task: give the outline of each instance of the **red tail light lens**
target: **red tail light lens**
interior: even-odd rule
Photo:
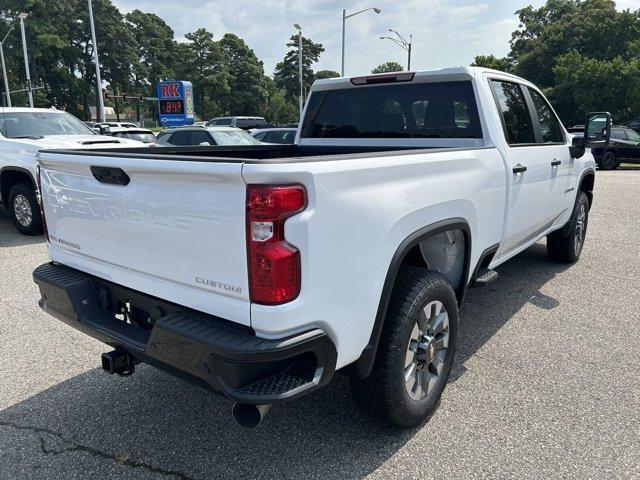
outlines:
[[[250,298],[252,302],[268,305],[282,304],[294,299],[299,295],[301,280],[300,254],[298,249],[286,241],[284,234],[284,226],[286,219],[304,210],[307,204],[306,189],[301,185],[248,185],[247,190],[247,233]]]

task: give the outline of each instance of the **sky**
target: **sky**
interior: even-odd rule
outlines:
[[[183,39],[185,33],[204,27],[218,39],[226,32],[232,32],[244,39],[264,63],[266,73],[272,76],[275,64],[283,58],[287,50],[285,44],[290,36],[296,33],[293,23],[300,24],[306,37],[323,44],[325,51],[313,70],[329,69],[340,72],[341,48],[342,8],[346,8],[347,14],[370,7],[379,7],[382,11],[379,15],[369,10],[346,20],[345,75],[350,76],[368,73],[376,66],[387,61],[395,61],[406,67],[407,52],[392,42],[378,38],[389,34],[388,29],[395,29],[405,37],[413,35],[411,70],[467,65],[479,54],[502,56],[508,53],[511,33],[519,24],[515,11],[527,5],[539,6],[546,3],[542,0],[368,0],[360,1],[328,0],[113,0],[123,13],[136,9],[157,14],[173,28],[178,40]],[[640,8],[640,0],[617,0],[618,8]]]

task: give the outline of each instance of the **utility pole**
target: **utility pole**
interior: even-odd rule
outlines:
[[[376,14],[380,14],[382,10],[376,7],[371,7],[355,12],[351,14],[347,14],[345,9],[342,10],[342,50],[341,59],[342,57],[341,66],[341,76],[344,77],[345,73],[345,29],[346,19],[365,12],[371,10],[375,12]]]
[[[27,84],[27,91],[30,109],[34,107],[33,100],[33,96],[31,80],[29,65],[27,49],[24,21],[27,17],[29,13],[21,13],[19,14],[23,51]]]
[[[299,80],[300,84],[299,103],[299,113],[300,123],[302,120],[302,115],[304,103],[304,88],[303,65],[303,47],[302,32],[301,28],[299,24],[294,24],[294,27],[298,30],[299,62]]]
[[[8,81],[8,77],[5,63],[3,47],[7,37],[8,37],[9,33],[13,30],[13,26],[11,26],[1,42],[0,43],[0,56],[3,73],[5,93],[7,101],[7,106],[10,107],[12,106],[11,101],[10,90]]]
[[[92,5],[92,0],[88,0],[88,5],[90,25],[93,45],[93,57],[96,73],[96,87],[97,109],[97,121],[101,122],[105,122],[104,103],[103,97],[101,92],[102,86],[98,54],[98,48],[96,38],[93,14]]]

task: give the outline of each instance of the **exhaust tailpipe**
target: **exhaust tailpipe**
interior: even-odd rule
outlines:
[[[253,429],[259,425],[268,413],[272,406],[271,404],[261,405],[248,404],[234,403],[232,410],[232,415],[237,424],[248,429]]]

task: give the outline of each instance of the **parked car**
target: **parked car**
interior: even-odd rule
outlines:
[[[470,67],[424,72],[409,72],[315,81],[310,91],[296,144],[253,147],[157,148],[135,156],[114,151],[79,156],[73,152],[43,152],[40,156],[43,201],[51,260],[33,272],[41,293],[40,306],[56,318],[116,348],[101,357],[106,372],[130,375],[144,361],[236,400],[232,415],[242,426],[255,427],[273,404],[295,400],[326,385],[339,370],[348,375],[356,401],[367,411],[399,427],[413,426],[431,414],[446,384],[458,338],[458,311],[469,287],[486,285],[497,277],[497,267],[546,236],[548,253],[552,261],[576,263],[584,246],[596,166],[588,147],[608,142],[608,135],[575,137],[568,134],[540,90],[524,79],[494,70]],[[588,121],[610,124],[609,114],[597,114]],[[172,133],[204,134],[206,130],[176,130]],[[92,201],[92,210],[74,208]]]
[[[585,129],[585,125],[579,124],[571,127],[567,128],[567,131],[570,133],[584,133]]]
[[[636,119],[638,120],[633,120],[622,125],[633,130],[637,132],[638,133],[640,133],[640,119]]]
[[[206,123],[207,126],[232,126],[246,130],[263,127],[267,125],[266,120],[262,117],[238,116],[231,117],[218,117],[211,120]]]
[[[121,127],[115,127],[110,129],[110,134],[115,137],[122,138],[139,141],[146,144],[154,144],[156,140],[154,133],[150,130],[136,127],[129,127],[125,128]]]
[[[294,142],[297,129],[293,128],[268,128],[264,129],[253,129],[249,132],[253,137],[262,142],[274,144],[293,144]]]
[[[243,130],[233,127],[179,127],[164,130],[156,136],[156,145],[163,145],[186,146],[203,145],[260,145],[259,141],[253,138],[250,134]]]
[[[34,108],[0,108],[0,196],[3,206],[8,210],[15,225],[19,232],[26,235],[36,235],[42,233],[42,226],[36,196],[36,154],[40,149],[68,148],[79,149],[141,145],[137,142],[100,135],[70,114],[57,110]]]
[[[112,128],[139,128],[139,125],[133,122],[106,122],[107,125]]]
[[[611,131],[611,140],[609,145],[605,148],[596,148],[592,150],[596,162],[599,168],[603,170],[608,170],[617,169],[623,161],[633,163],[640,162],[640,134],[630,128],[624,127],[614,127]]]
[[[193,124],[193,126],[199,127],[203,127],[206,126],[207,122],[205,121],[198,121]]]

